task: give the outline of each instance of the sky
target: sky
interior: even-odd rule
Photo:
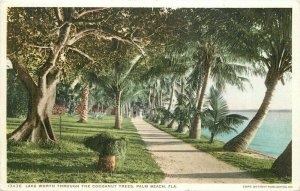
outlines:
[[[244,92],[240,91],[235,87],[228,85],[224,94],[223,95],[227,102],[230,110],[247,110],[252,109],[257,110],[259,107],[264,97],[265,92],[266,88],[264,84],[264,79],[259,77],[251,77],[249,79],[253,87],[248,86]],[[292,79],[287,81],[283,87],[281,82],[278,83],[272,99],[270,109],[273,110],[283,109],[287,109],[292,110]]]

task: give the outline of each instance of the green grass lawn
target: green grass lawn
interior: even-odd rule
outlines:
[[[164,174],[146,149],[144,143],[129,119],[124,118],[121,130],[113,129],[114,118],[110,116],[106,116],[103,120],[97,120],[89,119],[88,123],[77,123],[78,118],[74,117],[62,116],[62,139],[59,143],[54,145],[50,144],[16,143],[8,144],[7,154],[8,160],[8,183],[100,183],[158,183],[164,178]],[[118,163],[116,171],[112,176],[110,173],[100,173],[97,169],[97,165],[98,157],[96,153],[86,148],[83,144],[84,138],[97,134],[106,130],[119,136],[123,136],[128,139],[128,143],[126,157],[123,162]],[[24,120],[15,118],[7,118],[7,133],[12,132]],[[52,116],[52,122],[56,136],[59,140],[59,120],[58,116]]]
[[[212,144],[209,143],[209,139],[202,135],[200,140],[198,140],[189,138],[188,135],[180,133],[176,133],[174,129],[166,128],[166,126],[156,124],[147,120],[146,121],[151,124],[157,128],[170,134],[173,136],[178,138],[192,145],[196,148],[202,151],[207,152],[212,155],[218,159],[230,164],[250,173],[256,178],[266,183],[291,183],[291,178],[281,178],[277,177],[274,173],[272,173],[270,169],[274,161],[274,159],[269,158],[261,159],[243,155],[243,153],[227,152],[222,149],[224,144],[224,143],[220,141],[216,141]],[[251,153],[251,151],[245,151],[244,153]]]

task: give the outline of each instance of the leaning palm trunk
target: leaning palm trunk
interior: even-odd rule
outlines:
[[[285,177],[287,176],[291,177],[292,173],[292,141],[291,141],[286,148],[282,154],[276,159],[271,168],[271,170],[279,176],[281,177]]]
[[[274,76],[269,79],[265,82],[267,89],[262,103],[256,114],[243,131],[238,135],[225,144],[223,148],[228,151],[238,152],[246,150],[252,140],[255,136],[258,129],[266,116],[268,112],[272,97],[279,79],[275,76]]]
[[[121,94],[120,92],[118,93],[116,93],[115,100],[115,124],[114,128],[117,129],[121,129],[121,108],[120,104]]]
[[[189,136],[190,138],[199,139],[201,135],[201,119],[199,114],[196,114],[193,119],[189,134]],[[201,111],[204,100],[204,97],[206,89],[208,82],[209,77],[211,70],[211,66],[212,65],[208,64],[206,74],[205,74],[202,86],[200,95],[197,106],[197,111],[199,112]]]
[[[82,97],[81,102],[79,108],[79,112],[80,118],[78,122],[86,123],[88,119],[88,103],[89,89],[89,85],[86,85],[82,90]]]

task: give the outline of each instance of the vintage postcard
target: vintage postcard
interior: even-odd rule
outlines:
[[[0,5],[1,10],[0,45],[1,54],[0,74],[2,95],[0,99],[0,147],[0,190],[97,190],[138,191],[159,190],[163,191],[204,190],[300,190],[299,147],[299,123],[300,69],[299,61],[300,29],[298,25],[300,18],[300,2],[295,0],[241,1],[226,0],[198,1],[131,1],[51,1],[47,2],[37,1],[1,0]]]

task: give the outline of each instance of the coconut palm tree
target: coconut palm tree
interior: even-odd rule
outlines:
[[[186,85],[185,78],[183,77],[181,77],[180,82],[180,92],[176,92],[177,101],[176,108],[175,108],[173,113],[174,119],[178,122],[178,126],[176,132],[182,133],[184,132],[184,128],[189,126],[190,118],[190,113],[187,106],[188,102],[184,93],[185,93],[184,90]]]
[[[216,89],[212,86],[210,89],[210,92],[209,97],[207,102],[208,106],[209,107],[203,111],[201,118],[202,116],[202,124],[203,128],[206,128],[211,132],[210,143],[213,143],[214,139],[215,136],[219,134],[229,133],[229,132],[233,131],[237,132],[235,128],[242,124],[242,123],[249,118],[246,117],[241,115],[235,114],[229,114],[228,106],[226,102],[221,94],[221,92]]]
[[[114,98],[115,102],[115,123],[114,127],[117,129],[121,129],[121,101],[122,93],[128,89],[130,87],[131,83],[130,83],[133,78],[132,72],[136,69],[136,67],[141,60],[142,60],[142,56],[138,55],[129,63],[121,63],[118,61],[115,62],[112,67],[111,72],[109,75],[105,74],[97,77],[98,82],[100,86],[104,88],[107,94]]]
[[[81,99],[80,103],[77,108],[77,112],[78,112],[80,118],[78,122],[82,123],[86,123],[88,119],[88,108],[89,92],[89,84],[87,84],[82,88],[81,93],[82,91],[81,95]]]
[[[197,92],[197,100],[196,105],[198,112],[198,114],[194,116],[192,124],[189,135],[192,138],[199,139],[201,135],[201,119],[200,114],[203,107],[204,100],[207,87],[210,78],[214,82],[219,89],[223,90],[226,84],[236,85],[239,89],[244,90],[244,82],[248,82],[248,79],[242,76],[250,72],[248,66],[239,64],[232,62],[227,61],[226,52],[215,42],[214,42],[212,38],[208,38],[203,41],[199,41],[195,57],[197,61],[190,76],[191,85],[196,86]]]
[[[238,39],[239,43],[235,43],[242,45],[245,49],[238,54],[243,53],[243,56],[251,57],[255,64],[266,70],[265,81],[266,91],[262,102],[254,117],[243,131],[224,145],[225,150],[238,152],[246,149],[254,138],[258,129],[269,111],[270,106],[274,92],[279,81],[281,81],[284,85],[285,78],[292,70],[292,65],[291,60],[292,56],[291,47],[291,30],[292,14],[290,9],[262,9],[258,10],[242,10],[235,13],[239,16],[236,18],[236,25],[243,28],[238,28],[236,29],[239,34],[240,38]],[[243,48],[241,46],[237,45],[239,48]]]
[[[169,103],[168,107],[170,112],[173,102],[174,98],[174,94],[176,87],[176,80],[186,73],[187,69],[188,70],[191,58],[190,53],[190,49],[186,44],[177,42],[176,46],[168,47],[160,51],[151,52],[149,56],[150,58],[148,62],[152,64],[148,71],[144,76],[148,78],[149,90],[148,105],[150,116],[149,114],[150,119],[155,118],[157,119],[152,119],[157,122],[161,121],[163,125],[166,121],[163,115],[159,116],[159,121],[157,116],[157,109],[161,109],[164,104],[160,104],[169,99]],[[166,98],[166,94],[170,94],[170,98]],[[156,82],[159,81],[159,83]]]
[[[170,80],[168,85],[172,87],[171,88],[167,90],[171,91],[168,93],[170,94],[169,101],[167,109],[163,108],[162,113],[163,111],[163,119],[162,117],[161,125],[165,125],[167,121],[169,121],[170,120],[172,115],[171,110],[174,100],[176,87],[176,76],[174,75],[168,80]],[[168,126],[170,125],[171,127],[174,123],[174,119],[172,119],[172,120]]]

